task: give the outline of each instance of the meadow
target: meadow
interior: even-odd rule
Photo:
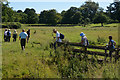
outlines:
[[[31,29],[31,34],[30,38],[29,43],[26,43],[26,46],[25,51],[22,51],[20,45],[20,41],[18,37],[16,42],[12,42],[12,38],[11,38],[11,42],[4,42],[3,38],[2,37],[2,67],[3,78],[65,78],[79,78],[77,77],[84,78],[119,78],[120,64],[119,66],[120,61],[119,61],[116,63],[109,62],[107,63],[98,64],[97,62],[93,64],[93,63],[87,61],[87,62],[83,59],[80,63],[79,61],[78,59],[74,60],[73,57],[71,61],[70,59],[70,62],[64,57],[63,59],[63,53],[67,54],[67,52],[65,53],[60,46],[57,50],[58,53],[55,52],[53,48],[52,50],[50,47],[50,43],[52,43],[56,40],[54,40],[52,35],[52,31],[54,28],[65,35],[65,41],[74,42],[80,42],[81,38],[79,33],[84,32],[91,43],[90,44],[95,43],[92,45],[98,45],[105,46],[108,41],[108,36],[111,35],[113,36],[113,40],[115,40],[118,45],[118,25],[116,24],[112,24],[104,25],[107,27],[99,27],[99,25],[91,24],[90,26],[84,27],[79,26],[69,27],[37,27],[32,26],[32,27],[25,26],[21,27],[23,28],[27,31],[29,29]],[[79,64],[78,64],[74,64],[78,67],[74,70],[72,68],[72,72],[68,70],[67,70],[69,66],[69,63],[74,63],[74,61],[77,63],[78,60]],[[55,57],[56,55],[59,56],[59,61],[58,63],[52,62],[53,59],[57,59]],[[17,29],[18,34],[23,30],[21,29]],[[97,40],[98,40],[98,36],[101,40],[100,44]],[[4,29],[2,29],[2,34],[3,32],[4,34]],[[11,32],[15,31],[13,30],[15,29],[11,29]],[[83,69],[86,65],[87,69]],[[33,44],[35,43],[41,43],[39,44]],[[82,68],[81,70],[79,67],[83,67]],[[85,64],[85,66],[81,65],[84,64]],[[36,32],[36,33],[33,32],[37,31]],[[60,69],[61,67],[62,69],[62,70]],[[2,36],[3,37],[3,33],[2,35]],[[82,70],[84,71],[79,71]],[[75,74],[70,74],[73,73]],[[52,54],[52,58],[51,56]]]

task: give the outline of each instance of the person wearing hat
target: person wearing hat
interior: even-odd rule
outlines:
[[[60,39],[60,33],[55,29],[53,29],[53,33],[57,34],[55,35],[57,36],[53,38],[55,39],[56,37],[56,40],[54,44],[54,48],[56,49],[56,42],[59,47],[61,45],[59,43],[63,41]]]
[[[27,39],[28,41],[28,36],[24,29],[23,29],[21,33],[19,35],[19,40],[22,40],[20,41],[22,50],[25,50],[26,40]]]
[[[4,40],[6,43],[7,39],[7,31],[8,33],[7,29],[5,29],[4,34]]]
[[[17,35],[17,31],[15,30],[14,29],[13,36],[13,43],[15,41],[16,42]]]
[[[115,49],[116,42],[113,40],[112,41],[112,36],[109,36],[109,41],[108,46],[110,58],[110,62],[112,59],[112,54]]]
[[[7,36],[7,41],[10,42],[11,34],[10,29],[8,29]]]
[[[83,32],[80,33],[81,39],[81,43],[80,41],[81,45],[87,46],[88,45],[87,42],[87,38]],[[82,49],[84,50],[88,49],[86,48],[86,47]]]

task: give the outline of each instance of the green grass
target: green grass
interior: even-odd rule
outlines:
[[[31,35],[29,43],[26,44],[26,46],[25,51],[22,51],[20,46],[20,42],[18,38],[17,37],[17,42],[12,42],[12,37],[10,43],[8,42],[4,42],[2,39],[2,63],[3,63],[2,67],[3,71],[2,70],[3,76],[3,78],[16,78],[14,77],[21,78],[26,78],[24,77],[33,78],[61,78],[60,72],[58,70],[57,65],[53,64],[54,65],[48,65],[48,60],[50,60],[50,52],[54,52],[55,51],[49,48],[49,43],[55,41],[52,36],[52,30],[55,28],[60,32],[64,34],[65,36],[65,40],[72,42],[80,42],[81,38],[80,36],[79,36],[81,32],[84,32],[89,40],[93,41],[97,43],[97,41],[98,36],[103,37],[108,43],[108,36],[111,35],[113,36],[113,40],[115,40],[118,44],[118,27],[112,27],[113,26],[117,24],[109,24],[111,27],[84,27],[86,28],[80,27],[26,27],[24,26],[21,28],[25,28],[25,30],[31,29]],[[91,69],[92,67],[92,63],[90,67],[89,66],[89,71],[86,73],[84,73],[84,77],[87,78],[100,78],[107,77],[102,74],[106,74],[109,77],[111,74],[112,76],[110,77],[118,77],[117,72],[118,74],[118,69],[115,70],[111,67],[108,75],[108,71],[105,69],[109,68],[109,64],[110,65],[114,67],[117,67],[118,65],[117,63],[115,64],[110,63],[106,65],[101,66],[103,67],[99,69],[98,68],[100,66],[99,63],[97,68],[95,68]],[[17,29],[18,33],[18,35],[21,31],[21,29]],[[33,42],[42,43],[40,44],[33,44]],[[92,24],[90,25],[93,26],[99,26],[94,24]],[[112,72],[116,73],[115,76],[113,75],[112,74]],[[15,31],[12,28],[11,32]],[[34,32],[36,29],[36,34],[34,34]],[[106,45],[106,43],[102,45],[102,46]],[[4,34],[4,30],[3,28],[3,32]],[[103,71],[105,70],[106,72]],[[99,44],[95,44],[97,45]],[[103,72],[105,73],[102,73]],[[93,74],[95,75],[92,75]]]

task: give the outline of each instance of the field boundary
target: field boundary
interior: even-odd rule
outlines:
[[[64,44],[66,46],[70,45],[71,46],[84,47],[85,49],[86,50],[74,49],[72,50],[73,52],[78,53],[83,53],[91,55],[95,55],[104,56],[105,58],[105,62],[106,60],[106,58],[109,57],[111,56],[107,53],[107,52],[109,49],[105,46],[94,46],[92,45],[84,46],[79,43],[67,42],[62,42],[59,44]],[[120,48],[119,47],[114,49],[115,54],[112,54],[112,58],[113,56],[115,58],[115,62],[119,59],[120,55],[119,54]],[[104,50],[105,52],[100,52],[92,51],[88,51],[87,48],[94,49]]]

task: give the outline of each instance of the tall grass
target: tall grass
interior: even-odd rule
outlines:
[[[85,63],[85,61],[79,62],[79,60],[73,58],[69,64],[69,62],[65,56],[64,58],[65,53],[67,55],[68,52],[60,49],[62,48],[59,48],[56,54],[53,48],[52,50],[49,45],[50,43],[55,41],[52,36],[52,30],[55,28],[60,32],[64,34],[65,35],[65,39],[66,41],[75,42],[80,42],[81,38],[79,33],[84,32],[89,40],[94,42],[96,43],[99,36],[103,38],[108,42],[108,36],[111,35],[113,36],[113,40],[115,40],[118,44],[118,34],[117,27],[99,27],[95,28],[89,27],[84,28],[80,27],[23,27],[25,26],[21,27],[26,29],[24,30],[31,29],[31,34],[29,43],[26,44],[26,46],[25,51],[22,51],[20,46],[20,42],[17,37],[17,42],[13,42],[11,39],[11,42],[4,42],[2,39],[2,63],[3,63],[2,67],[3,71],[2,70],[3,76],[3,78],[56,78],[67,77],[63,75],[67,75],[72,78],[80,77],[85,78],[96,78],[101,77],[99,78],[110,77],[110,78],[117,77],[118,79],[118,74],[117,76],[118,70],[119,62],[115,64],[111,63],[105,64],[97,64],[99,63],[94,64],[98,67],[93,67],[93,64],[89,63]],[[71,66],[73,62],[78,62],[78,64],[73,65],[78,67],[74,68],[76,69],[76,71],[75,73],[73,69],[70,75],[67,74],[69,74],[69,66]],[[51,66],[49,62],[55,58],[52,57],[56,55],[59,56],[59,60],[57,64],[53,62]],[[88,69],[85,73],[83,72],[79,72],[80,66],[80,64],[87,64],[83,66],[81,65],[84,68],[86,65]],[[63,68],[61,68],[62,71],[67,73],[64,73],[62,76],[60,70],[61,65],[63,65]],[[17,28],[18,34],[23,30]],[[11,29],[11,32],[15,31],[13,30],[15,29]],[[38,43],[40,44],[34,44],[34,42]],[[109,67],[110,65],[115,67],[112,69],[114,67]],[[3,36],[2,34],[2,38],[3,40]],[[115,73],[114,75],[111,73]],[[3,32],[1,33],[4,33],[4,29]],[[83,70],[84,72],[84,69],[80,69]],[[36,33],[33,32],[37,31],[36,32]],[[106,69],[110,68],[109,69],[109,70]],[[105,45],[107,44],[102,44]],[[68,71],[67,69],[68,67]]]

